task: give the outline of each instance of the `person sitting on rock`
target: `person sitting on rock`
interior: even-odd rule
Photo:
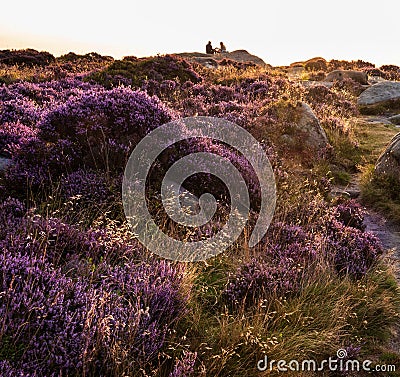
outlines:
[[[223,42],[220,42],[220,48],[219,52],[221,53],[225,53],[227,52],[226,47]]]
[[[206,53],[209,54],[214,54],[215,52],[215,51],[212,47],[211,41],[210,40],[206,46]]]

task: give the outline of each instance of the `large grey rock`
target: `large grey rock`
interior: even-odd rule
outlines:
[[[309,80],[307,81],[300,81],[300,85],[301,84],[305,87],[323,86],[327,87],[328,89],[332,88],[333,84],[333,82],[323,81],[313,81]]]
[[[393,101],[400,100],[400,82],[385,81],[376,84],[370,87],[361,93],[358,99],[358,105],[363,106],[372,106],[380,104],[384,104],[388,102]]]
[[[391,123],[396,125],[400,125],[400,114],[393,116],[389,118],[388,119]]]
[[[347,70],[336,70],[329,73],[328,73],[324,80],[325,81],[332,82],[337,81],[341,81],[346,78],[349,78],[361,84],[366,85],[368,84],[368,77],[367,73],[359,71]]]
[[[192,60],[208,68],[217,68],[219,65],[217,61],[209,57],[193,57]]]
[[[297,127],[300,131],[306,135],[304,142],[309,147],[317,149],[323,149],[329,144],[328,139],[325,132],[321,126],[318,119],[309,105],[303,102],[301,105],[301,116],[299,122],[297,123]]]
[[[176,55],[180,56],[187,60],[196,62],[205,66],[210,66],[215,67],[215,62],[220,63],[224,59],[232,60],[236,62],[247,63],[253,63],[262,66],[268,66],[262,59],[256,56],[251,54],[245,50],[237,50],[230,52],[213,54],[213,55],[196,52],[192,52],[178,53]],[[214,62],[210,62],[212,59]]]
[[[281,142],[290,147],[297,147],[300,142],[302,146],[308,149],[316,152],[325,149],[329,144],[328,139],[325,132],[321,126],[318,119],[309,105],[303,102],[298,104],[298,120],[294,125],[294,129],[290,134],[286,133],[280,137]]]
[[[8,158],[0,157],[0,171],[4,170],[11,164],[12,160]]]
[[[380,175],[388,175],[394,177],[400,184],[400,133],[399,133],[393,137],[389,145],[383,153],[379,158],[376,164],[375,169],[375,174]]]

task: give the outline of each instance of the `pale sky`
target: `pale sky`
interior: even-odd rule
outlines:
[[[223,40],[228,50],[245,49],[273,65],[287,65],[293,62],[319,56],[329,59],[362,59],[379,65],[386,64],[400,65],[400,0],[361,1],[343,0],[328,1],[318,0],[250,0],[235,2],[212,0],[163,0],[128,1],[120,0],[104,1],[65,0],[61,2],[46,0],[2,0],[0,7],[0,49],[32,48],[49,51],[57,56],[71,51],[82,53],[94,51],[119,58],[126,55],[147,56],[168,53],[195,51],[204,52],[206,42],[210,39],[215,47]]]

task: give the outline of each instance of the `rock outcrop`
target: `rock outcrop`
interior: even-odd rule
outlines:
[[[396,179],[400,184],[400,133],[399,133],[393,137],[389,145],[379,158],[376,164],[375,169],[375,174],[380,176],[384,175],[389,176]]]
[[[329,143],[325,132],[321,126],[318,119],[309,105],[305,103],[301,103],[301,116],[297,126],[300,131],[305,133],[308,137],[303,141],[312,148],[322,149],[326,147]]]
[[[281,141],[289,147],[295,147],[300,144],[307,149],[316,152],[324,150],[330,144],[324,130],[321,126],[318,119],[309,105],[303,102],[299,102],[297,110],[298,112],[298,119],[294,126],[293,130],[290,134],[286,133],[281,136]]]
[[[393,116],[388,118],[388,119],[391,123],[396,125],[400,125],[400,114]]]
[[[324,80],[325,81],[332,82],[337,81],[341,81],[346,78],[349,78],[363,85],[368,85],[368,77],[367,73],[359,71],[347,70],[336,70],[328,73]]]
[[[11,164],[12,160],[8,158],[2,157],[0,157],[0,171],[4,170]]]
[[[210,54],[206,54],[197,52],[189,53],[182,53],[174,54],[180,56],[189,61],[192,61],[208,67],[213,67],[217,66],[224,60],[231,60],[238,63],[252,63],[261,66],[268,66],[261,58],[251,54],[245,50],[235,50],[235,51],[224,53]],[[216,61],[217,65],[214,65]]]
[[[358,101],[358,105],[373,105],[384,102],[392,100],[400,99],[400,82],[383,81],[372,86],[366,90],[359,96]]]
[[[400,108],[400,82],[387,81],[383,81],[372,86],[368,88],[363,92],[360,95],[358,99],[358,104],[360,107],[360,111],[365,114],[375,114],[389,109],[396,108]]]

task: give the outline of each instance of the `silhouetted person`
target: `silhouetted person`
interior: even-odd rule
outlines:
[[[223,42],[220,42],[220,53],[225,53],[227,52],[226,47]]]
[[[215,51],[212,47],[211,41],[210,40],[206,46],[206,53],[209,54],[214,54],[215,52]]]

